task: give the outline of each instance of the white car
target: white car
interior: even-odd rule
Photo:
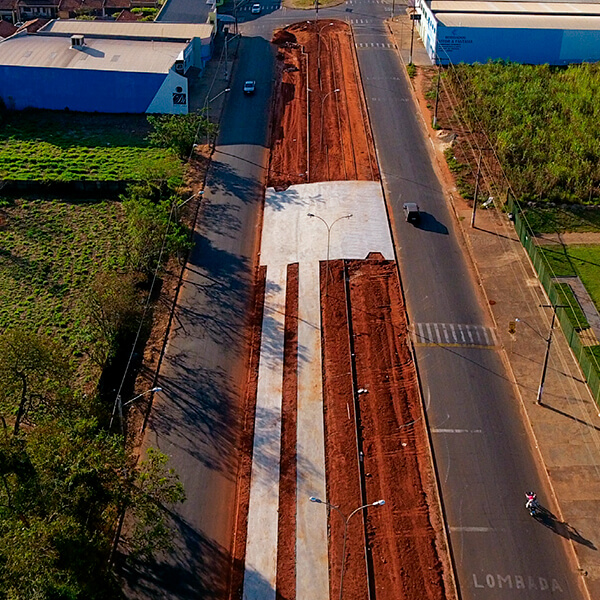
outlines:
[[[260,14],[261,10],[261,5],[258,3],[254,3],[251,8],[251,13],[254,14]]]
[[[254,93],[255,91],[256,82],[253,80],[249,80],[244,83],[244,87],[243,88],[244,94],[250,95]]]

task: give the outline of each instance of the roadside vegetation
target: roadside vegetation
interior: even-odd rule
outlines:
[[[0,131],[0,179],[15,180],[39,180],[76,181],[81,180],[126,181],[147,180],[155,171],[168,172],[181,178],[183,170],[175,151],[167,146],[153,146],[148,138],[152,130],[145,118],[131,115],[94,115],[31,110],[16,113],[8,112],[3,115]]]
[[[525,202],[598,205],[600,201],[600,146],[597,133],[597,124],[600,118],[600,105],[597,101],[600,90],[600,66],[596,64],[573,65],[565,68],[523,65],[500,62],[494,62],[483,65],[458,65],[446,71],[449,81],[460,94],[461,104],[458,108],[463,119],[477,130],[483,130],[494,148],[518,200]]]
[[[590,324],[569,284],[553,279],[562,276],[578,276],[600,311],[600,248],[589,234],[585,239],[586,245],[544,244],[544,234],[577,233],[600,233],[600,140],[597,127],[600,116],[600,64],[571,65],[567,67],[533,66],[498,61],[486,64],[454,65],[444,70],[442,77],[442,105],[447,127],[454,130],[458,137],[445,153],[448,166],[455,176],[457,188],[464,198],[473,200],[479,160],[482,164],[479,199],[487,193],[507,202],[508,209],[519,215],[517,229],[548,292],[556,291],[556,303],[570,306],[566,311],[574,330],[587,333],[572,339],[574,347],[584,347],[581,362],[583,370],[600,374],[600,346],[588,346]],[[435,99],[436,76],[431,79],[427,99]],[[600,389],[595,383],[592,392],[600,399]]]
[[[152,315],[166,262],[189,249],[189,232],[182,223],[180,206],[185,200],[183,157],[190,156],[196,133],[212,126],[199,115],[142,120],[101,115],[74,115],[37,112],[6,116],[0,144],[0,164],[21,143],[31,144],[32,155],[37,145],[52,144],[67,172],[75,171],[67,150],[98,156],[103,149],[117,166],[125,148],[134,152],[144,169],[121,197],[94,201],[78,198],[0,197],[0,599],[119,599],[120,591],[108,563],[119,518],[127,509],[134,517],[124,539],[131,557],[170,548],[164,507],[184,500],[184,491],[175,473],[168,467],[168,457],[151,449],[145,462],[138,464],[127,454],[121,431],[111,427],[116,388],[122,390],[123,401],[134,396],[135,372],[125,370],[130,355],[134,355],[133,368],[138,368],[152,324]],[[135,170],[133,157],[115,176],[127,180]],[[81,176],[96,176],[91,162],[83,163]],[[56,131],[70,123],[70,131]]]

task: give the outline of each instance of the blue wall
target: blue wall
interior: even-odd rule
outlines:
[[[66,108],[73,111],[127,113],[144,113],[165,79],[166,74],[67,69],[60,69],[33,67],[0,66],[0,95],[7,107],[20,110],[29,107],[62,110]]]
[[[491,59],[502,59],[520,63],[560,65],[600,60],[600,31],[571,31],[540,29],[465,28],[448,28],[438,22],[437,37],[439,62],[446,65],[449,60],[453,63],[470,63],[477,62],[484,63]]]

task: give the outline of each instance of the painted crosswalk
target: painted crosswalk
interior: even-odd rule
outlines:
[[[415,323],[413,331],[413,337],[415,345],[428,346],[454,346],[477,347],[485,347],[490,348],[496,346],[496,338],[493,329],[479,325],[469,324],[437,323]]]
[[[374,42],[359,42],[355,44],[357,48],[378,48],[395,49],[396,45],[392,43]]]
[[[261,5],[261,12],[264,11],[272,11],[281,8],[281,3],[276,3],[278,4],[265,5]],[[253,5],[249,4],[248,5],[238,6],[236,10],[239,12],[242,12],[247,11],[247,12],[251,11],[252,6]]]

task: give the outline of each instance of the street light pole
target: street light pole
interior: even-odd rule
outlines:
[[[339,599],[342,600],[343,596],[343,586],[345,569],[347,534],[349,521],[353,515],[360,511],[372,506],[380,506],[385,504],[385,500],[382,499],[359,507],[354,510],[346,517],[339,507],[316,497],[310,497],[309,500],[315,503],[324,504],[331,508],[335,509],[341,516],[344,522],[343,544],[340,583]]]
[[[335,25],[331,22],[320,29],[317,21],[317,27],[316,31],[318,38],[317,62],[319,88],[322,89],[321,82],[321,69],[320,54],[321,36],[322,30],[329,26]]]
[[[207,147],[210,143],[209,136],[209,107],[212,102],[221,96],[221,95],[230,91],[230,88],[226,88],[215,95],[212,99],[208,99],[208,95],[205,100],[204,109],[205,117],[207,121],[206,133]]]
[[[329,268],[330,246],[331,229],[337,222],[343,219],[349,219],[354,215],[349,214],[339,217],[332,222],[331,225],[327,223],[327,221],[321,217],[312,213],[307,213],[307,216],[311,218],[317,218],[326,225],[327,231],[327,253],[326,257],[327,265],[326,290],[325,296],[328,297],[328,286],[329,274],[330,270]]]
[[[110,421],[109,426],[109,431],[112,427],[116,411],[118,410],[120,424],[121,434],[125,433],[124,432],[123,427],[123,407],[127,406],[133,403],[134,401],[147,394],[162,391],[162,388],[158,387],[154,387],[142,393],[137,395],[124,403],[122,403],[122,399],[120,394],[117,395]]]
[[[329,92],[322,98],[321,103],[321,116],[320,139],[320,147],[322,151],[323,141],[324,116],[324,102],[327,98],[329,96],[332,94],[337,93],[341,91],[339,88],[336,89]]]

